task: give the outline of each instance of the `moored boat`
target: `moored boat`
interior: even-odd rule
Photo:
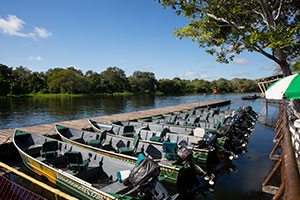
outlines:
[[[154,162],[147,158],[139,160],[137,165],[129,163],[121,162],[117,159],[86,150],[71,144],[46,137],[18,130],[16,130],[13,138],[13,142],[20,154],[24,164],[30,169],[45,179],[58,186],[63,188],[71,193],[81,199],[142,199],[151,196],[155,199],[173,199],[178,196],[171,197],[166,190],[157,179],[159,168]],[[141,175],[140,171],[146,172]]]
[[[139,141],[139,135],[135,136],[135,138],[124,137],[110,134],[108,131],[98,132],[93,132],[74,129],[59,125],[55,125],[56,129],[62,140],[84,148],[89,149],[98,153],[122,160],[126,162],[135,163],[141,154],[156,161],[160,165],[161,173],[158,180],[165,180],[174,183],[181,181],[177,179],[185,178],[183,176],[189,175],[195,176],[195,174],[188,174],[193,171],[200,174],[204,179],[209,181],[211,175],[209,175],[203,170],[199,166],[195,167],[191,160],[184,160],[184,155],[178,156],[175,150],[171,149],[172,153],[168,151],[168,145],[172,145],[172,143],[168,143],[164,145]],[[199,152],[195,158],[202,159],[202,158]]]

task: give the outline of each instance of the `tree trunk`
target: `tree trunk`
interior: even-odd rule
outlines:
[[[290,67],[290,66],[287,61],[286,58],[285,54],[283,52],[280,48],[275,48],[273,51],[273,53],[277,60],[276,62],[278,63],[281,69],[284,76],[287,76],[292,74]]]

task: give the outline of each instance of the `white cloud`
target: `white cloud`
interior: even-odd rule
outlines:
[[[201,79],[211,79],[211,77],[207,76],[209,75],[203,74],[199,76]]]
[[[152,65],[150,64],[146,64],[144,65],[140,65],[136,67],[139,68],[140,68],[144,70],[153,70]]]
[[[41,61],[42,59],[42,57],[40,56],[35,56],[37,57],[31,56],[30,56],[26,59],[30,60]]]
[[[178,77],[184,79],[200,78],[201,79],[211,79],[211,77],[210,77],[206,74],[202,74],[200,75],[199,73],[195,72],[187,72],[183,74],[179,74]]]
[[[235,58],[233,61],[234,63],[244,65],[250,64],[250,61],[244,58]]]
[[[29,37],[36,39],[36,37],[45,38],[46,38],[52,35],[53,34],[43,28],[34,27],[34,32],[26,33],[24,33],[21,31],[26,23],[21,19],[14,15],[8,15],[6,19],[2,18],[0,18],[0,32],[1,32],[10,36]]]
[[[179,76],[178,74],[179,78],[190,78],[194,77],[199,76],[199,74],[195,72],[187,72],[183,74],[179,74]]]
[[[34,30],[37,35],[42,38],[47,38],[53,35],[52,34],[52,33],[48,31],[44,28],[35,27]]]
[[[245,73],[234,73],[233,72],[232,77],[253,77],[254,75],[253,74],[248,72],[243,72]]]
[[[264,70],[273,70],[275,68],[273,67],[268,66],[264,66],[259,69]]]

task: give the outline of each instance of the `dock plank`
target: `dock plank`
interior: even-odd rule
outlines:
[[[96,117],[82,119],[66,121],[58,122],[57,124],[63,125],[74,128],[79,129],[86,128],[90,127],[88,120],[89,119],[105,123],[107,123],[111,120],[117,120],[121,121],[130,120],[141,118],[149,117],[166,113],[188,109],[198,108],[208,106],[217,106],[226,105],[230,104],[230,100],[209,100],[211,101],[206,101],[187,104],[183,104],[179,105],[153,109],[143,110],[127,113],[121,113]],[[48,124],[44,124],[27,127],[16,128],[25,131],[42,135],[47,134],[51,135],[55,133],[54,125],[57,123],[52,123]],[[0,131],[0,144],[12,142],[12,135],[16,129],[4,129]]]

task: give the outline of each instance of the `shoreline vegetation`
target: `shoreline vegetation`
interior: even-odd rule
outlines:
[[[242,78],[236,78],[229,80],[222,78],[217,80],[209,81],[201,79],[187,80],[176,77],[172,79],[156,79],[154,73],[148,72],[135,71],[131,76],[126,77],[125,72],[121,69],[117,67],[109,67],[104,71],[100,73],[94,72],[90,70],[84,73],[80,70],[73,67],[63,68],[52,68],[45,72],[33,72],[27,68],[22,66],[15,68],[0,64],[0,96],[15,97],[33,97],[38,96],[43,97],[66,96],[104,95],[122,96],[127,96],[137,94],[174,95],[191,94],[211,94],[215,88],[218,94],[231,93],[237,93],[242,91],[246,93],[253,92],[259,92],[258,86],[254,80]]]

